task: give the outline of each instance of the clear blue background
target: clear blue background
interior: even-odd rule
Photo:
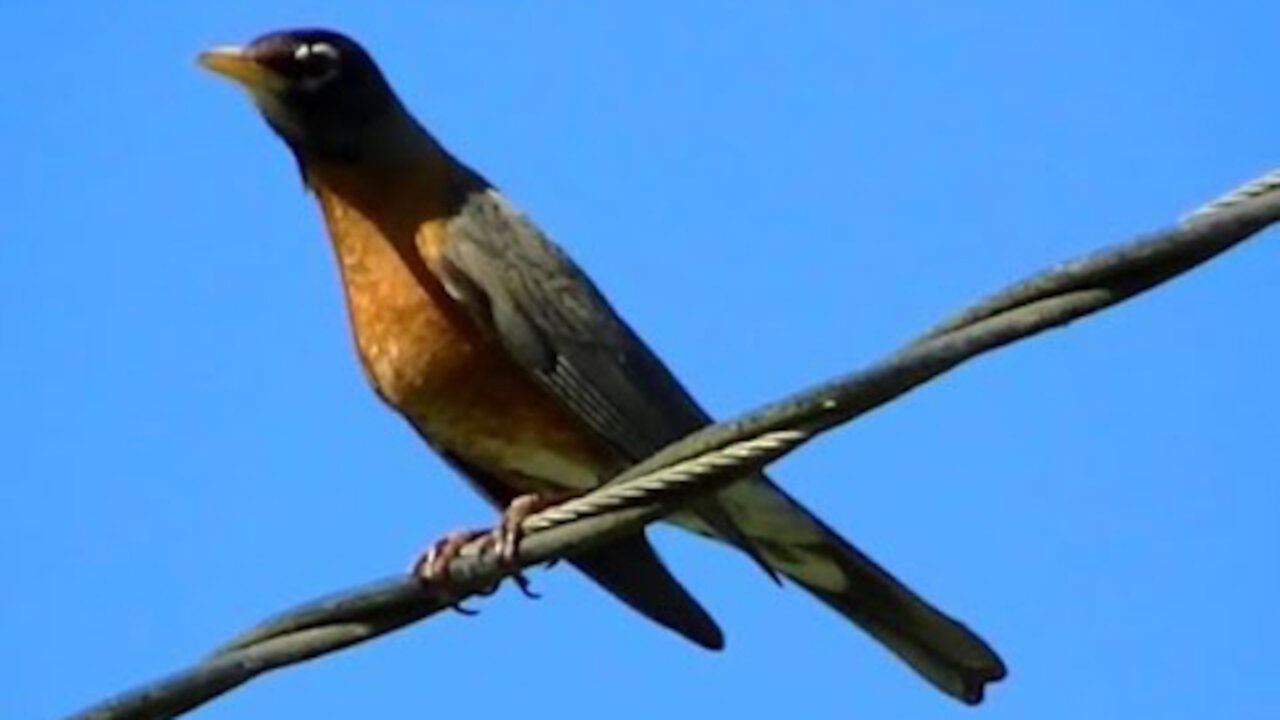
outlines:
[[[1043,266],[1153,228],[1280,161],[1275,55],[1280,8],[1265,2],[620,2],[348,3],[4,3],[0,200],[0,445],[6,459],[0,491],[0,718],[52,718],[190,662],[240,628],[300,600],[397,571],[443,530],[487,522],[492,513],[370,394],[354,360],[328,244],[288,156],[235,89],[194,66],[196,51],[284,26],[323,24],[348,30],[372,48],[411,106],[460,156],[482,169],[574,253],[648,339],[717,414],[735,413],[873,360],[953,309]],[[536,574],[540,603],[507,593],[484,603],[480,618],[448,616],[375,643],[262,679],[199,711],[198,718],[347,717],[738,717],[1255,718],[1280,716],[1280,579],[1276,431],[1280,238],[1267,236],[1119,310],[980,360],[787,459],[777,471],[786,484],[923,593],[979,630],[1004,654],[1012,674],[977,712],[951,703],[801,591],[775,589],[742,557],[663,529],[663,551],[728,629],[729,650],[710,655],[635,617],[567,570]]]

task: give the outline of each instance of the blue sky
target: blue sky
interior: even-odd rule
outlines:
[[[411,107],[456,153],[484,171],[577,257],[639,330],[717,414],[735,413],[873,360],[953,309],[1043,266],[1164,224],[1221,190],[1280,163],[1274,60],[1280,8],[1264,2],[965,3],[528,2],[369,4],[302,2],[0,4],[9,66],[0,99],[4,260],[0,265],[0,443],[9,459],[0,493],[2,718],[52,718],[190,662],[240,628],[300,600],[397,571],[443,530],[489,521],[491,512],[370,394],[354,360],[328,245],[288,156],[234,89],[195,68],[196,51],[281,27],[317,23],[349,31],[372,49]],[[666,556],[727,629],[728,651],[709,655],[642,621],[566,570],[535,574],[540,603],[508,593],[483,603],[479,618],[445,617],[373,644],[265,678],[197,712],[202,719],[519,713],[522,717],[762,717],[1203,718],[1280,714],[1280,570],[1275,418],[1279,244],[1268,236],[1114,312],[985,358],[814,444],[777,467],[780,480],[921,592],[980,631],[1003,653],[1012,673],[976,712],[936,694],[863,636],[797,590],[777,590],[744,558],[666,529],[656,533]]]

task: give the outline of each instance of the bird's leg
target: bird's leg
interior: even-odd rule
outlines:
[[[471,542],[479,538],[491,538],[494,531],[487,529],[471,529],[451,532],[432,544],[430,548],[419,557],[412,566],[411,574],[423,581],[447,588],[452,583],[448,572],[450,563],[459,556],[461,549]],[[460,601],[450,606],[463,615],[476,615],[478,611],[467,608]]]
[[[523,537],[522,523],[530,516],[571,497],[572,493],[531,493],[518,496],[511,501],[503,513],[501,521],[494,531],[494,543],[493,548],[503,563],[512,568],[517,566],[518,546]],[[512,578],[523,593],[530,598],[539,598],[538,594],[531,590],[530,581],[519,571],[512,573]]]
[[[501,521],[495,532],[495,542],[494,549],[505,564],[512,565],[516,564],[519,541],[523,539],[522,525],[527,518],[534,514],[574,496],[574,494],[561,492],[559,493],[530,493],[518,496],[511,501],[503,513]]]
[[[450,586],[449,565],[466,545],[478,539],[484,539],[482,550],[492,550],[511,573],[511,578],[523,594],[534,599],[541,597],[532,590],[530,582],[518,568],[517,557],[518,545],[523,536],[522,523],[530,516],[571,496],[567,493],[531,493],[515,497],[508,505],[496,528],[463,530],[451,532],[435,542],[412,566],[411,575],[446,589]],[[462,614],[473,615],[477,612],[457,603],[451,606]],[[490,595],[497,589],[496,585],[477,594]]]

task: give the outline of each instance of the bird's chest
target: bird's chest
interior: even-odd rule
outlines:
[[[342,276],[348,314],[362,366],[378,393],[399,410],[426,403],[444,406],[453,404],[453,396],[467,391],[475,392],[476,383],[468,382],[468,375],[494,369],[480,367],[479,337],[465,326],[465,319],[447,304],[448,300],[421,258],[412,253],[413,245],[399,251],[366,220],[341,206],[327,209],[326,214]]]
[[[340,266],[348,311],[360,360],[377,393],[411,422],[434,445],[487,469],[586,487],[596,484],[599,449],[553,399],[492,339],[483,335],[462,307],[457,306],[431,270],[432,257],[445,239],[434,234],[444,232],[439,223],[421,223],[412,229],[412,237],[396,237],[394,228],[385,222],[380,225],[347,204],[322,202]]]

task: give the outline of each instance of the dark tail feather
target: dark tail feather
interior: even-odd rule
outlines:
[[[610,593],[643,615],[708,649],[718,650],[724,647],[724,638],[719,626],[668,570],[642,533],[575,556],[571,562]]]
[[[968,704],[976,704],[982,701],[986,684],[1004,678],[1007,670],[998,655],[978,636],[966,626],[941,612],[916,595],[863,554],[844,542],[842,568],[852,584],[850,590],[834,593],[805,583],[797,578],[792,578],[812,594],[851,620],[887,647],[938,688]]]
[[[719,495],[726,510],[772,566],[877,639],[939,689],[969,704],[982,701],[985,684],[1002,679],[1007,674],[1003,662],[985,641],[968,628],[929,604],[767,479],[761,478],[737,483]]]

